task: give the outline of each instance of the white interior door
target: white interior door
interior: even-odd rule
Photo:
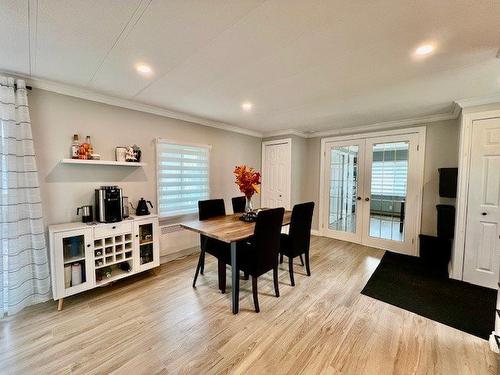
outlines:
[[[363,244],[410,255],[416,255],[417,243],[417,228],[415,214],[419,209],[421,189],[418,179],[419,173],[417,159],[417,152],[418,138],[416,134],[408,134],[366,139],[365,152],[363,225]]]
[[[363,171],[364,153],[364,140],[356,140],[354,141],[326,143],[325,158],[325,178],[327,182],[324,192],[325,196],[323,201],[327,203],[327,209],[323,210],[323,221],[325,224],[325,230],[328,236],[348,241],[361,242],[362,236],[362,216],[360,212],[362,204],[361,198],[363,194],[363,177],[359,172]]]
[[[500,118],[474,121],[472,127],[472,137],[468,199],[467,210],[467,220],[463,277],[464,281],[496,289],[499,278],[500,256]]]
[[[262,175],[261,198],[261,207],[273,208],[278,207],[284,207],[290,210],[291,200],[291,140],[288,139],[284,140],[263,142],[262,147]]]

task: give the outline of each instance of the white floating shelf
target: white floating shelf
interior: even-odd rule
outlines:
[[[90,165],[102,165],[117,166],[136,167],[140,167],[148,165],[146,164],[148,163],[138,162],[122,162],[106,160],[93,160],[73,159],[62,159],[59,163],[66,164],[76,164],[83,165],[81,164]]]

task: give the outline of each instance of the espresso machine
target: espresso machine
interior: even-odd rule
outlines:
[[[108,223],[123,221],[123,198],[122,189],[117,186],[101,186],[100,188],[95,190],[96,218],[97,222]]]

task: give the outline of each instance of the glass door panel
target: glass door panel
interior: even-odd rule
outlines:
[[[358,155],[359,150],[357,146],[349,146],[347,147],[335,147],[331,149],[331,164],[330,162],[331,173],[329,199],[330,205],[328,225],[330,229],[354,233],[356,232],[356,199],[357,195]]]
[[[409,142],[394,142],[392,143],[378,143],[373,145],[372,150],[370,203],[369,234],[372,237],[385,239],[395,241],[403,242],[405,238],[404,228],[405,212],[405,205],[407,193],[408,169]]]
[[[331,143],[327,144],[327,175],[326,200],[328,203],[328,208],[325,219],[327,231],[337,238],[355,241],[360,239],[361,227],[361,218],[358,212],[358,205],[360,193],[360,161],[362,161],[362,151],[359,143],[352,142],[347,144],[337,143]]]
[[[83,234],[78,236],[65,237],[62,239],[63,247],[64,275],[64,285],[66,289],[73,287],[86,282],[85,252],[85,238]]]
[[[154,261],[153,250],[153,223],[149,223],[145,224],[139,225],[139,247],[140,265],[150,263]]]

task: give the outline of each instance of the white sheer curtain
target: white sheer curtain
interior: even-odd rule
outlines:
[[[6,314],[13,314],[29,305],[48,300],[50,296],[50,280],[47,249],[45,239],[38,174],[35,159],[25,81],[0,76],[0,234],[0,318]]]

